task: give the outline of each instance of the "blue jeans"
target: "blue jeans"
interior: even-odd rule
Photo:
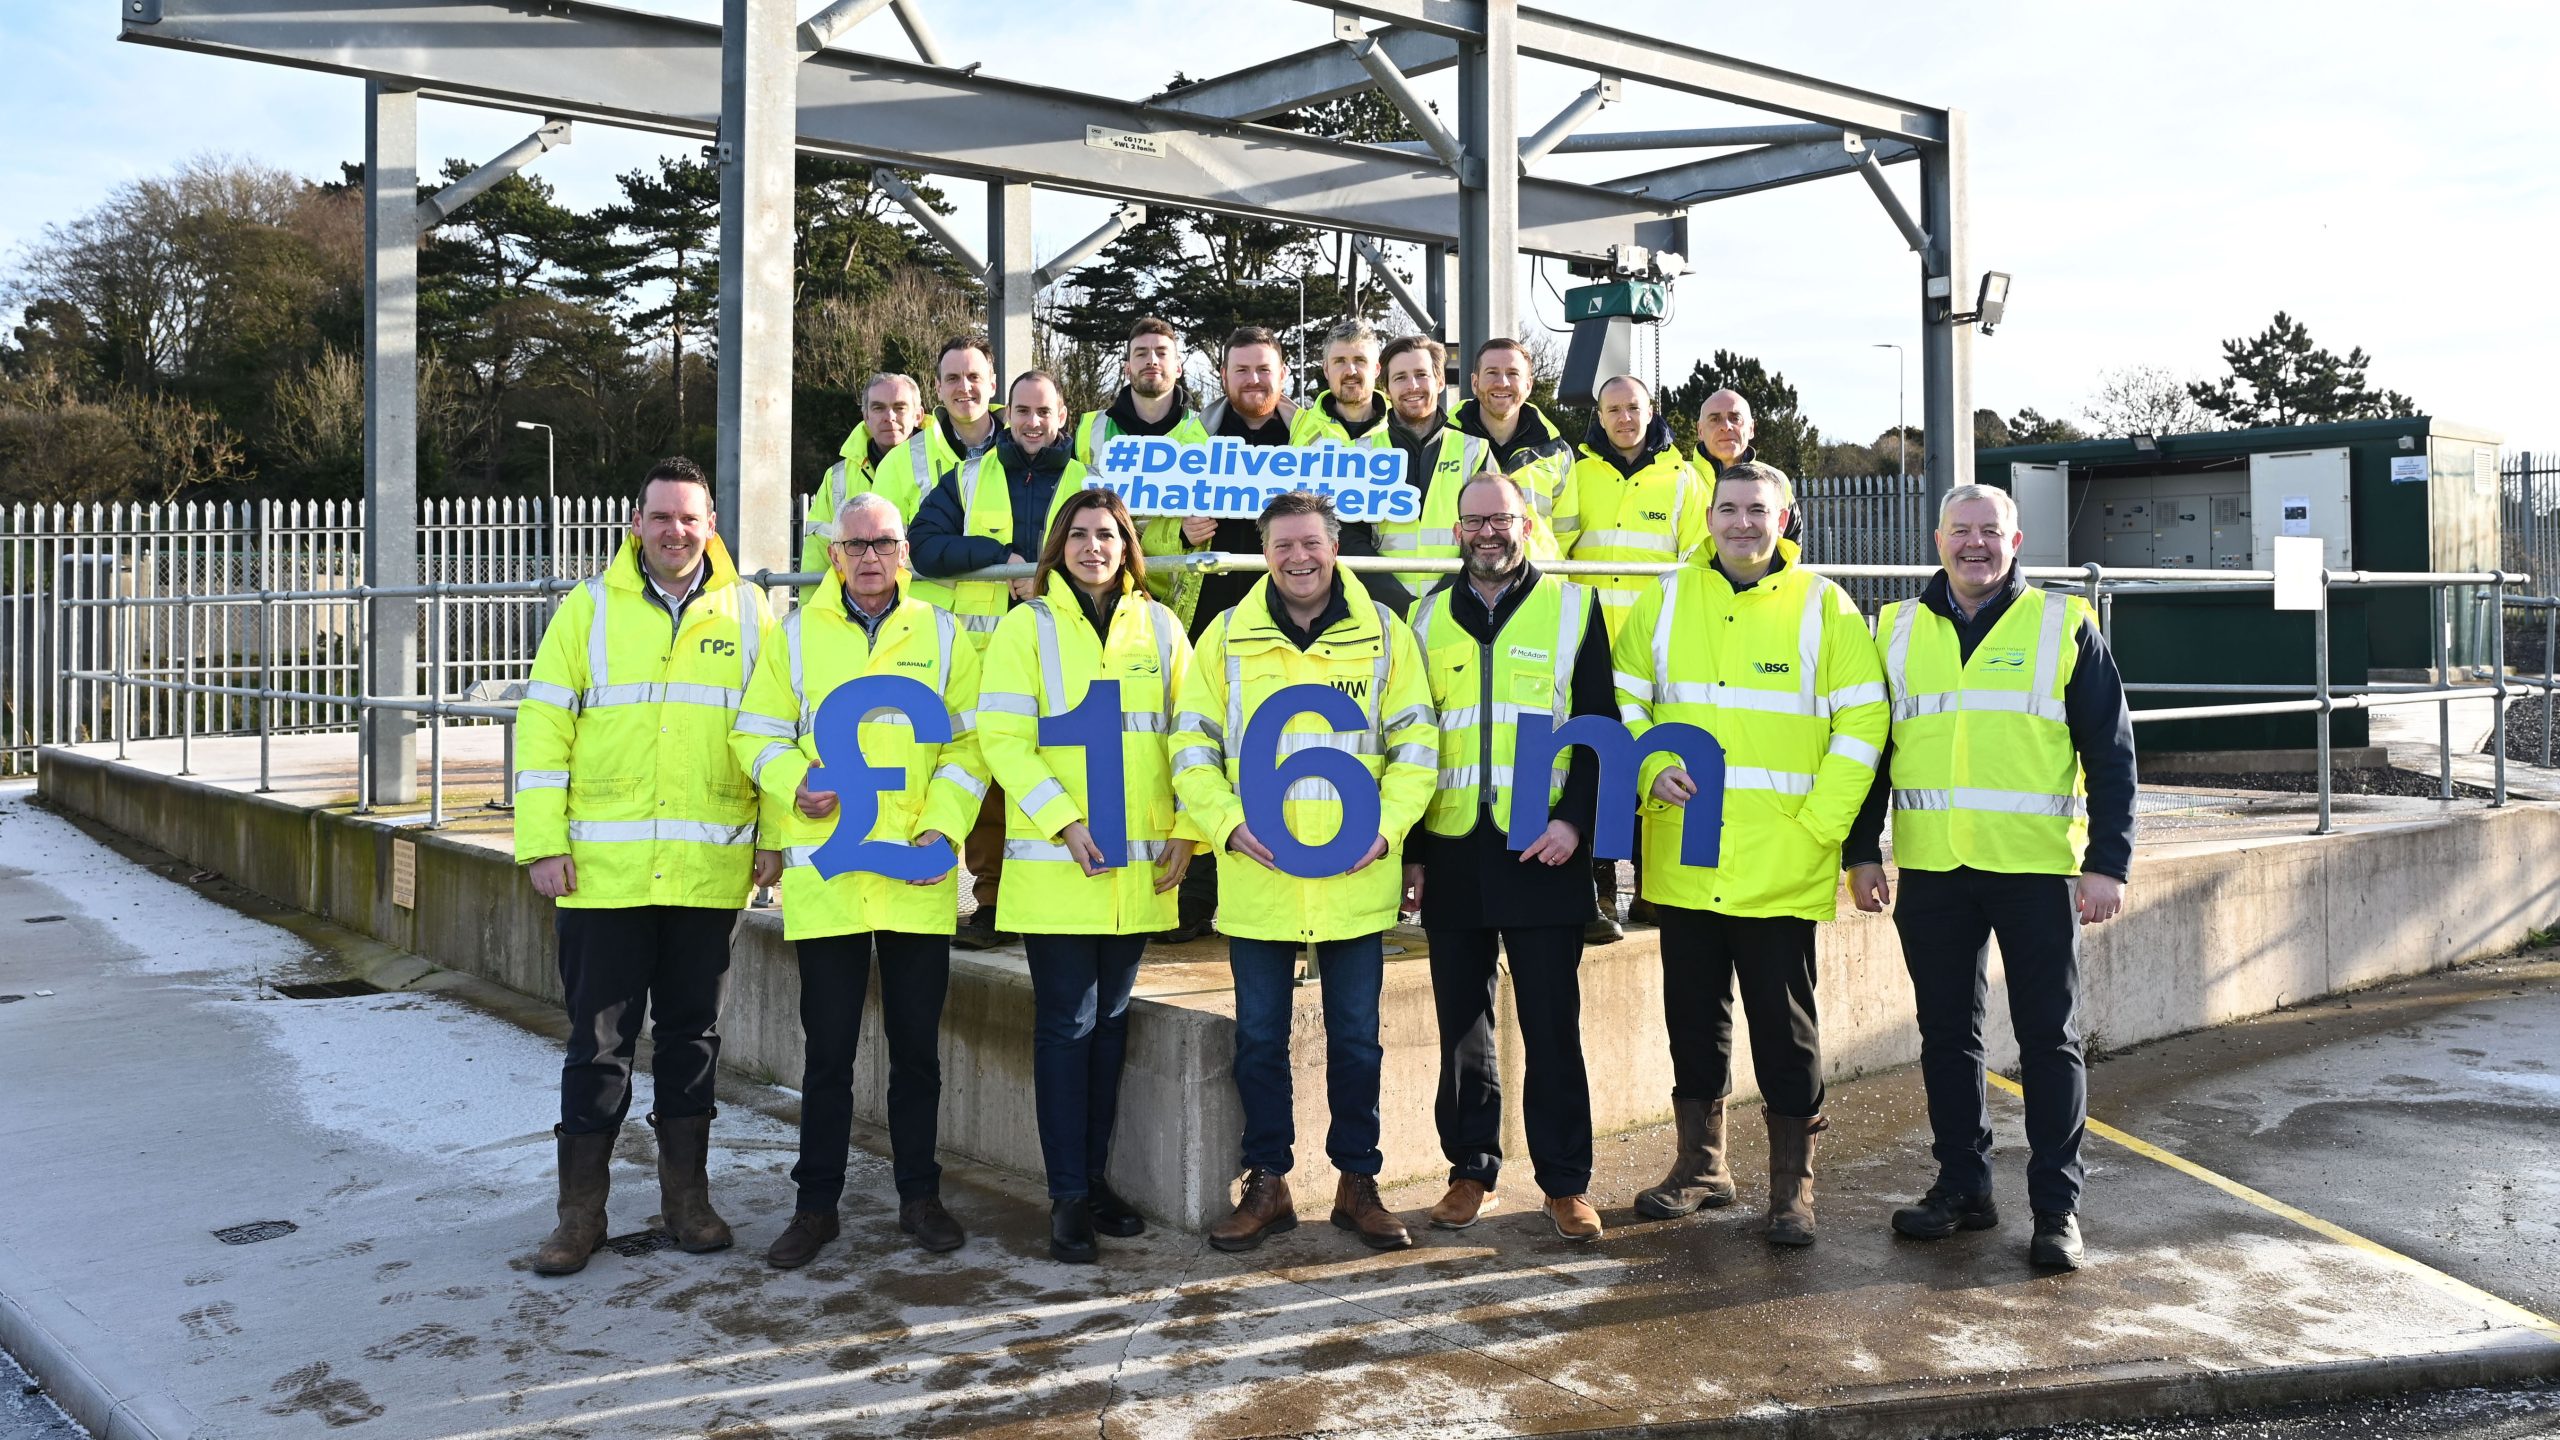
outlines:
[[[1035,996],[1034,1069],[1037,1119],[1050,1195],[1054,1200],[1086,1196],[1105,1175],[1118,1102],[1126,1045],[1126,1013],[1147,936],[1025,934],[1024,943]]]
[[[1371,935],[1316,945],[1326,1037],[1327,1092],[1331,1119],[1326,1144],[1327,1157],[1342,1173],[1375,1176],[1382,1170],[1380,1103],[1382,1048],[1378,1035],[1383,969],[1383,936]],[[1237,1006],[1234,1075],[1245,1120],[1241,1156],[1243,1166],[1285,1174],[1294,1167],[1294,1114],[1289,1056],[1295,970],[1300,946],[1295,943],[1229,938],[1228,948]]]

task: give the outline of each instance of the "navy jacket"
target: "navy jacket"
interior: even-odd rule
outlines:
[[[924,499],[910,533],[910,550],[918,574],[940,578],[1007,563],[1009,551],[1027,561],[1038,559],[1046,537],[1045,527],[1058,482],[1072,457],[1070,444],[1055,440],[1035,456],[1026,454],[1007,432],[999,436],[987,457],[1001,468],[1012,507],[1014,534],[1010,546],[968,533],[966,515],[959,491],[960,470],[946,471]],[[981,485],[991,479],[982,469]]]

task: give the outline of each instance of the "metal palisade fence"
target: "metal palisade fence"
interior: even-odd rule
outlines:
[[[131,678],[284,690],[310,695],[353,695],[361,634],[357,603],[323,598],[274,603],[272,674],[264,670],[257,605],[66,606],[65,600],[327,591],[356,586],[363,575],[363,505],[346,500],[20,507],[0,511],[0,774],[29,773],[39,746],[113,738],[121,705],[129,740],[179,735],[192,705],[192,734],[213,735],[255,728],[255,702],[242,697],[112,685],[70,676],[114,666]],[[540,498],[448,498],[423,504],[417,538],[422,583],[482,584],[593,576],[611,560],[629,523],[628,499],[564,498],[555,525]],[[1811,477],[1799,482],[1807,560],[1832,565],[1932,563],[1922,477]],[[545,597],[456,597],[443,602],[444,644],[429,643],[430,607],[419,606],[419,693],[460,699],[481,683],[525,679],[553,602]],[[349,709],[308,700],[276,701],[277,732],[349,729]],[[1913,589],[1909,581],[1852,578],[1843,582],[1867,613]]]
[[[2531,592],[2545,595],[2560,593],[2560,453],[2520,451],[2507,454],[2502,469],[2502,569],[2529,572],[2533,577]]]
[[[16,506],[0,511],[0,774],[30,772],[37,747],[113,736],[117,706],[126,706],[130,739],[179,734],[182,706],[193,705],[196,734],[252,728],[253,704],[241,698],[144,688],[120,689],[66,676],[112,664],[136,678],[257,686],[264,644],[255,606],[66,607],[65,600],[340,589],[359,584],[363,570],[363,505],[356,501],[255,501],[157,506],[96,505]],[[611,560],[628,524],[628,499],[563,498],[555,521],[540,498],[431,499],[422,506],[417,539],[423,582],[478,583],[592,576]],[[510,596],[447,601],[444,674],[420,673],[421,693],[459,695],[480,681],[520,679],[527,673],[549,608],[545,599]],[[275,687],[317,694],[353,694],[358,656],[356,604],[322,599],[274,606],[272,673]],[[307,702],[278,702],[276,730],[347,729],[346,710]],[[437,653],[421,634],[420,656]]]

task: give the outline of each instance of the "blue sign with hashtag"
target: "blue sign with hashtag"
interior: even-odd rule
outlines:
[[[1201,442],[1123,435],[1104,444],[1085,484],[1117,493],[1133,514],[1253,518],[1283,492],[1310,491],[1329,497],[1342,520],[1403,522],[1420,519],[1423,492],[1406,481],[1406,456],[1393,446],[1346,445],[1332,440],[1306,446],[1253,446],[1227,435]]]

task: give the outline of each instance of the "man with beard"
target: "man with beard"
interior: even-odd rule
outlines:
[[[990,448],[1003,428],[996,410],[992,342],[984,333],[955,335],[945,341],[935,364],[940,410],[918,422],[907,438],[873,467],[870,488],[897,503],[904,522],[912,527],[927,495],[941,476]],[[914,596],[948,608],[949,594],[945,587],[922,584],[910,587]]]
[[[1313,401],[1297,410],[1291,428],[1291,444],[1311,445],[1328,439],[1347,444],[1384,444],[1388,408],[1380,403],[1378,387],[1382,361],[1378,332],[1369,321],[1355,316],[1342,320],[1328,332],[1323,361],[1326,384]]]
[[[1123,364],[1124,384],[1106,408],[1083,413],[1076,424],[1073,454],[1089,470],[1097,468],[1101,448],[1118,436],[1164,437],[1183,442],[1206,442],[1208,432],[1181,385],[1183,354],[1179,335],[1170,323],[1153,315],[1137,321],[1127,338]],[[1139,517],[1141,544],[1148,555],[1162,557],[1182,552],[1182,518],[1177,516]],[[1172,602],[1180,571],[1169,564],[1151,567],[1146,586],[1160,601]]]
[[[1439,784],[1410,845],[1404,873],[1407,907],[1419,911],[1426,931],[1442,1058],[1434,1118],[1451,1171],[1448,1191],[1429,1214],[1435,1227],[1462,1231],[1491,1206],[1500,1168],[1501,1095],[1494,1036],[1498,953],[1508,958],[1526,1061],[1524,1117],[1528,1145],[1549,1226],[1566,1241],[1596,1240],[1603,1226],[1587,1195],[1592,1165],[1591,1113],[1580,1033],[1578,971],[1585,927],[1594,915],[1590,841],[1596,805],[1597,763],[1590,750],[1574,746],[1549,770],[1531,777],[1515,769],[1518,714],[1617,715],[1606,629],[1588,588],[1540,572],[1528,558],[1536,516],[1518,480],[1488,469],[1463,485],[1454,520],[1466,568],[1431,591],[1416,608],[1414,628],[1439,716]],[[1518,780],[1544,787],[1552,818],[1526,850],[1512,849],[1507,832]]]

